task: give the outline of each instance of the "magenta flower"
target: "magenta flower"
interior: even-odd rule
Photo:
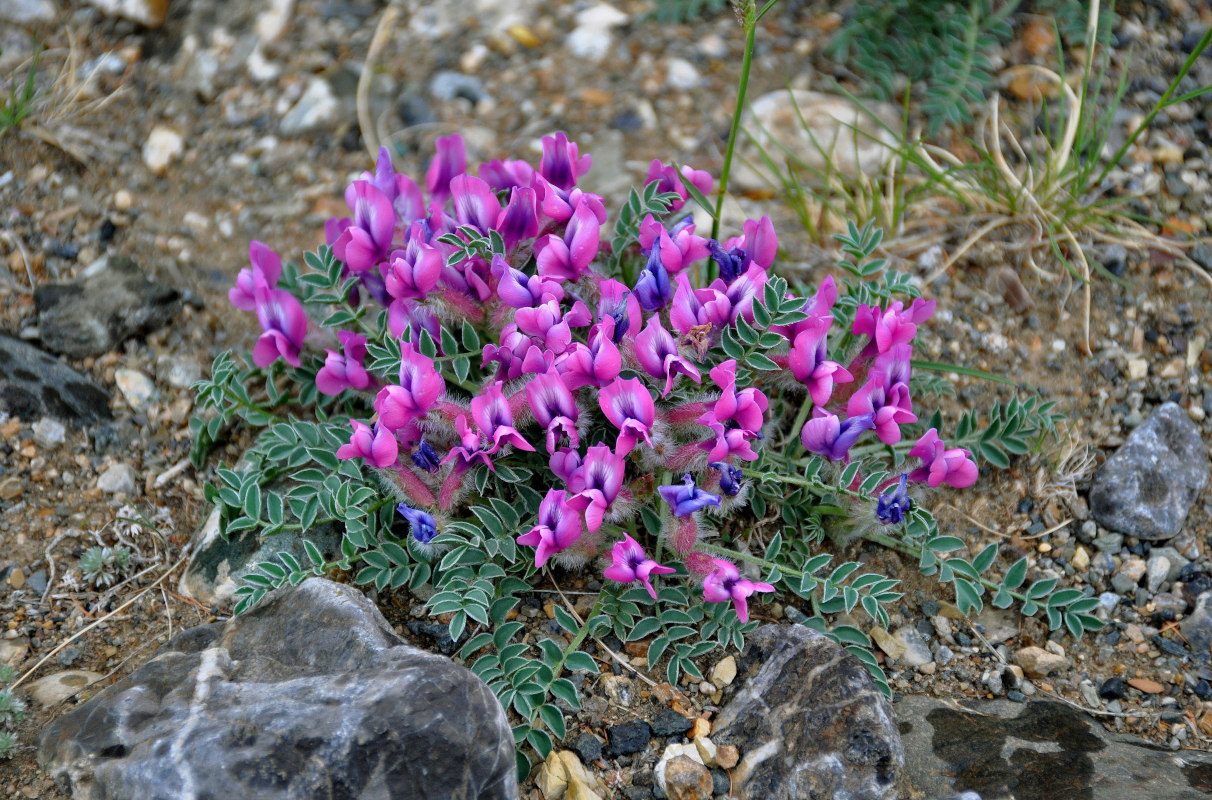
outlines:
[[[424,418],[436,402],[445,392],[445,381],[436,370],[432,360],[417,351],[411,343],[402,343],[401,348],[401,364],[399,372],[399,384],[386,386],[379,392],[373,406],[379,414],[381,422],[390,430],[394,431],[403,428],[411,422]]]
[[[420,189],[412,179],[405,175],[395,173],[387,146],[381,146],[377,161],[375,173],[363,172],[360,177],[362,181],[369,181],[384,194],[391,203],[399,218],[407,224],[424,216],[425,212],[424,198]]]
[[[697,487],[693,478],[690,474],[684,474],[682,483],[678,484],[658,486],[658,490],[663,499],[669,504],[675,517],[683,517],[688,516],[707,506],[718,506],[720,502],[720,497]]]
[[[343,355],[329,349],[325,364],[316,375],[316,386],[321,393],[330,396],[338,395],[346,389],[362,390],[370,386],[370,377],[363,366],[367,341],[365,337],[349,331],[338,331],[338,338],[342,347]]]
[[[863,432],[872,428],[874,424],[872,415],[850,417],[843,421],[833,414],[823,413],[806,422],[801,431],[801,442],[808,451],[824,456],[832,460],[849,461],[848,452]]]
[[[721,254],[726,255],[731,263],[731,274],[736,275],[742,274],[748,270],[751,264],[755,264],[766,270],[771,266],[777,254],[778,240],[769,216],[764,215],[760,220],[748,219],[743,224],[743,236],[728,239],[719,250]],[[724,264],[721,263],[721,278],[725,275]],[[718,261],[719,257],[713,248],[713,256]],[[725,282],[730,282],[728,278],[724,278]]]
[[[655,408],[653,399],[648,390],[638,378],[626,380],[616,380],[602,389],[599,394],[599,403],[602,410],[611,423],[620,430],[616,445],[616,452],[621,456],[627,455],[635,447],[637,440],[642,438],[648,446],[652,446],[650,435],[651,428],[655,420]]]
[[[600,223],[591,206],[582,200],[575,210],[562,235],[549,234],[538,239],[534,245],[539,274],[562,280],[577,280],[588,268],[598,251],[600,243]]]
[[[536,174],[533,185],[543,215],[553,222],[559,223],[568,221],[583,203],[592,214],[600,225],[605,224],[608,219],[603,198],[599,195],[583,191],[575,187],[567,191],[559,188],[550,183],[541,176]]]
[[[482,436],[479,430],[471,430],[465,415],[460,414],[455,421],[455,427],[460,440],[460,446],[452,448],[440,463],[445,464],[454,460],[455,466],[447,480],[447,484],[454,480],[454,476],[463,474],[478,461],[486,466],[490,470],[495,471],[495,467],[490,457],[491,453],[483,448]]]
[[[852,395],[847,404],[847,414],[852,416],[869,414],[873,416],[873,425],[877,435],[884,444],[895,444],[901,440],[900,425],[916,421],[918,417],[913,413],[908,382],[911,370],[910,363],[911,347],[906,344],[898,344],[876,358],[869,372],[867,383]]]
[[[598,318],[603,319],[609,315],[613,320],[613,330],[612,339],[616,345],[625,338],[632,338],[639,333],[642,323],[642,309],[634,294],[625,284],[613,279],[603,279],[598,283],[599,293]]]
[[[718,422],[711,421],[705,424],[712,430],[715,438],[701,442],[700,447],[707,450],[709,459],[716,461],[721,461],[735,456],[745,461],[756,461],[759,456],[752,448],[750,442],[757,437],[753,434],[736,427],[728,428]]]
[[[299,353],[307,333],[308,321],[304,310],[298,299],[285,290],[269,289],[262,285],[257,287],[255,298],[257,315],[263,332],[256,342],[253,352],[253,363],[259,367],[265,367],[281,357],[294,367],[300,366]]]
[[[536,173],[533,167],[527,162],[523,160],[501,160],[497,159],[481,164],[478,171],[480,177],[484,179],[494,190],[505,190],[517,187],[530,187],[534,180]]]
[[[772,592],[776,590],[768,583],[752,581],[742,578],[736,566],[725,560],[712,558],[715,569],[703,580],[704,598],[710,602],[723,602],[732,600],[739,620],[743,623],[748,622],[748,598],[756,592]]]
[[[596,531],[601,527],[605,515],[621,491],[626,465],[624,459],[603,443],[589,448],[585,457],[569,482],[569,489],[574,493],[568,500],[568,505],[583,513],[590,533]]]
[[[922,459],[923,465],[909,473],[908,480],[917,482],[924,481],[932,488],[944,483],[954,488],[965,488],[975,483],[980,474],[968,450],[961,448],[947,449],[938,436],[936,429],[931,428],[918,440],[909,452],[909,456]]]
[[[835,383],[851,382],[853,378],[850,372],[836,363],[827,359],[827,336],[832,317],[825,320],[816,319],[800,329],[788,354],[788,365],[795,378],[808,387],[809,394],[814,404],[821,407],[828,403]],[[856,413],[848,410],[849,415]]]
[[[487,367],[489,362],[495,361],[499,364],[497,380],[511,380],[529,373],[544,372],[549,365],[554,362],[554,355],[543,347],[541,341],[537,342],[526,334],[519,331],[515,323],[509,323],[502,328],[499,345],[487,344],[483,350],[482,367]]]
[[[870,307],[865,304],[859,305],[852,329],[854,334],[870,336],[879,353],[885,353],[895,345],[910,342],[916,334],[917,325],[927,320],[932,315],[936,305],[936,300],[926,301],[921,298],[916,298],[908,310],[903,310],[903,303],[899,301],[892,304],[886,312],[879,307]]]
[[[738,392],[736,388],[736,363],[734,359],[729,359],[712,369],[709,374],[712,379],[721,388],[721,396],[697,422],[708,426],[712,421],[728,427],[727,423],[732,422],[746,433],[753,434],[759,433],[763,424],[763,415],[768,406],[768,400],[764,393],[754,387],[749,387]],[[712,460],[724,460],[714,456]]]
[[[832,276],[827,276],[820,285],[811,303],[802,309],[809,315],[807,319],[788,325],[770,325],[770,330],[784,336],[789,342],[794,342],[799,334],[805,330],[813,330],[823,324],[827,329],[833,322],[832,309],[838,295],[836,284]]]
[[[659,239],[653,246],[646,265],[637,280],[634,293],[642,308],[647,311],[658,311],[666,306],[670,301],[673,295],[669,274],[660,257],[661,245]]]
[[[635,352],[640,364],[648,374],[656,378],[665,378],[666,382],[662,397],[668,394],[677,375],[684,374],[691,378],[696,384],[702,382],[699,370],[680,354],[675,341],[670,333],[662,326],[658,315],[653,315],[642,332],[635,339]]]
[[[265,244],[255,240],[250,242],[249,253],[251,268],[242,269],[238,275],[235,287],[229,290],[228,299],[234,307],[246,311],[254,311],[256,307],[256,293],[259,286],[272,291],[275,288],[281,273],[281,260],[279,255]]]
[[[540,506],[537,523],[530,531],[517,537],[516,541],[523,545],[536,547],[535,558],[535,568],[542,568],[550,557],[564,551],[578,540],[583,532],[583,524],[580,514],[568,504],[566,490],[549,489]]]
[[[395,210],[387,197],[373,184],[367,181],[355,181],[346,189],[345,198],[354,214],[351,224],[333,244],[333,252],[352,272],[364,272],[370,270],[386,258],[391,250],[396,224]]]
[[[534,447],[528,443],[514,427],[512,411],[503,393],[501,381],[497,381],[484,389],[482,394],[472,399],[471,404],[473,418],[478,428],[492,444],[489,454],[494,454],[507,444],[526,451],[534,451]]]
[[[555,477],[566,484],[571,485],[573,478],[581,464],[581,456],[575,449],[563,448],[551,454],[549,460],[549,468]]]
[[[692,289],[687,275],[683,272],[674,278],[677,288],[674,294],[670,314],[671,325],[684,336],[694,328],[706,325],[721,328],[731,321],[732,304],[726,295],[711,288]]]
[[[754,264],[745,272],[739,275],[727,284],[718,279],[711,284],[711,288],[727,299],[729,309],[727,322],[734,323],[740,316],[752,324],[754,318],[752,306],[757,294],[764,286],[768,276],[764,269]]]
[[[506,250],[511,251],[519,241],[535,237],[539,230],[539,223],[536,192],[532,187],[513,187],[507,206],[501,210],[495,226],[504,239]]]
[[[450,184],[453,179],[466,172],[466,157],[464,140],[460,134],[456,133],[449,136],[437,138],[435,143],[437,152],[426,173],[426,185],[429,193],[437,203],[442,204],[451,195]]]
[[[655,561],[648,558],[639,543],[625,533],[623,540],[615,543],[612,549],[612,565],[604,570],[604,575],[607,579],[626,584],[639,581],[655,601],[657,595],[650,581],[650,575],[672,574],[677,571],[673,568],[660,565]]]
[[[385,276],[385,289],[391,297],[401,299],[423,300],[437,287],[445,265],[445,258],[439,249],[414,238],[409,241],[405,249],[392,252]]]
[[[540,275],[528,276],[523,272],[513,267],[500,255],[494,255],[490,269],[497,282],[496,291],[498,296],[504,304],[513,308],[534,308],[548,296],[558,301],[563,300],[565,293],[560,283]]]
[[[704,196],[709,196],[713,188],[713,180],[709,173],[683,165],[679,170],[671,165],[665,166],[660,160],[654,159],[649,168],[645,181],[645,185],[658,180],[657,190],[662,193],[673,192],[679,196],[671,205],[669,211],[675,212],[681,209],[689,199],[690,195],[686,188],[687,183],[692,185]]]
[[[653,253],[659,249],[659,258],[666,271],[672,276],[681,272],[691,264],[710,255],[706,239],[694,234],[694,224],[692,218],[688,216],[674,225],[673,230],[668,230],[650,214],[646,216],[640,227],[639,242],[643,251]]]
[[[569,142],[565,133],[559,131],[553,136],[543,136],[542,141],[543,154],[538,167],[538,173],[547,181],[557,188],[567,191],[576,185],[578,178],[590,169],[592,161],[591,155],[579,156],[578,144]]]
[[[453,199],[456,220],[460,226],[472,226],[484,234],[493,229],[502,213],[500,203],[495,193],[484,180],[464,173],[453,178],[450,182],[450,188]]]
[[[396,299],[388,305],[388,329],[392,336],[398,339],[403,337],[405,331],[409,331],[411,341],[418,341],[421,331],[427,331],[435,342],[440,341],[440,323],[427,306],[412,300]]]
[[[592,323],[592,315],[583,302],[577,300],[566,314],[556,299],[546,294],[544,301],[534,308],[519,308],[515,313],[515,321],[519,330],[543,343],[544,347],[558,356],[566,351],[572,340],[571,327],[583,327]]]
[[[381,469],[395,464],[398,458],[399,446],[395,435],[380,424],[376,423],[373,430],[363,423],[351,420],[353,431],[350,442],[338,448],[336,455],[338,459],[364,458],[368,464]]]
[[[612,317],[606,317],[590,331],[588,344],[574,343],[557,361],[557,367],[567,387],[572,391],[587,385],[602,387],[615,380],[620,373],[622,366],[622,357],[614,341],[614,323]]]
[[[578,410],[572,394],[557,371],[553,368],[532,378],[525,388],[526,395],[532,413],[535,419],[546,431],[546,445],[548,453],[556,453],[556,444],[562,434],[567,438],[572,448],[579,447],[579,438],[576,428]]]

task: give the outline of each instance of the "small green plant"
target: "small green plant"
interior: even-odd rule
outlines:
[[[85,552],[80,559],[79,566],[84,579],[95,586],[109,586],[114,584],[130,564],[131,554],[125,547],[95,546]]]
[[[8,758],[17,745],[16,736],[9,730],[24,718],[25,705],[20,699],[16,697],[8,686],[12,681],[14,674],[13,668],[8,666],[0,666],[0,684],[5,688],[0,688],[0,758]]]
[[[10,86],[9,97],[0,107],[0,137],[10,128],[15,129],[26,118],[32,113],[34,101],[36,97],[35,84],[40,54],[39,50],[34,52],[24,80],[20,81],[15,73],[9,80]]]

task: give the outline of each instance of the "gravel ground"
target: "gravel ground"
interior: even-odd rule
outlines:
[[[348,178],[369,165],[351,98],[381,10],[377,2],[301,0],[283,17],[269,1],[233,14],[215,0],[175,4],[167,25],[153,31],[82,5],[30,30],[0,22],[0,77],[28,57],[35,33],[47,44],[42,73],[52,79],[71,51],[80,67],[43,87],[50,102],[21,134],[0,136],[0,331],[33,337],[37,323],[30,286],[75,277],[104,255],[130,255],[152,278],[187,292],[189,301],[171,326],[74,366],[112,391],[113,435],[67,432],[61,444],[20,420],[0,421],[0,627],[29,647],[17,660],[19,675],[75,635],[34,677],[68,667],[119,677],[180,628],[223,616],[174,594],[175,578],[152,584],[174,565],[205,512],[200,487],[210,473],[176,468],[188,454],[191,393],[168,379],[171,367],[206,371],[215,353],[252,344],[255,321],[229,309],[224,296],[254,237],[292,255],[322,242],[321,221],[345,207],[339,197]],[[1108,592],[1125,563],[1150,557],[1149,545],[1107,536],[1090,518],[1085,497],[1093,470],[1155,406],[1172,398],[1186,409],[1205,437],[1212,433],[1209,281],[1156,250],[1093,253],[1125,283],[1095,279],[1091,315],[1092,353],[1081,349],[1081,290],[1071,281],[1044,281],[1022,269],[1021,250],[977,247],[926,290],[941,309],[922,335],[925,357],[997,372],[1037,387],[1068,415],[1063,441],[964,492],[938,498],[934,511],[944,529],[969,541],[973,555],[994,539],[1004,544],[1001,567],[1029,553],[1034,574],[1061,576],[1062,584]],[[460,129],[474,158],[534,155],[539,136],[561,128],[596,157],[588,185],[616,201],[655,156],[718,172],[743,42],[728,13],[673,27],[643,20],[644,3],[617,3],[618,21],[599,9],[537,0],[502,5],[482,0],[474,22],[450,3],[403,15],[377,60],[370,96],[376,129],[406,150],[400,167],[419,173],[435,136]],[[917,667],[887,666],[894,691],[961,697],[1053,694],[1105,713],[1104,722],[1174,746],[1207,748],[1212,732],[1212,692],[1171,648],[1194,581],[1212,571],[1212,501],[1205,491],[1172,546],[1194,565],[1156,591],[1129,586],[1106,631],[1078,642],[1049,634],[1036,620],[984,618],[979,633],[956,618],[949,592],[882,547],[852,545],[846,554],[905,581],[906,603],[889,629],[918,631],[931,659]],[[1212,223],[1208,178],[1211,108],[1204,99],[1162,115],[1123,168],[1145,193],[1136,209],[1201,236]],[[1160,9],[1125,3],[1118,36],[1136,47],[1117,136],[1155,101],[1183,59],[1183,43],[1209,23],[1206,6],[1175,1]],[[816,88],[851,76],[818,53],[840,18],[829,4],[803,1],[782,4],[764,27],[754,65],[753,96],[791,84]],[[728,699],[728,686],[656,686],[618,666],[621,674],[589,686],[579,731],[604,737],[611,725],[656,717],[670,706],[701,713]],[[0,797],[58,797],[34,759],[37,731],[64,707],[35,708],[19,731],[23,747],[0,767]],[[774,201],[752,192],[738,201],[743,212],[774,216],[789,268],[818,281],[830,260]],[[115,588],[84,584],[78,561],[88,546],[129,542],[136,557]],[[1064,666],[1045,678],[1019,684],[999,666],[1030,646],[1063,650]],[[1010,397],[1007,387],[959,377],[954,398],[941,401],[948,417]],[[610,785],[642,785],[660,748],[635,755],[604,756],[598,767]],[[399,596],[378,598],[392,622],[414,637],[420,600]],[[100,489],[97,481],[117,463],[133,467],[135,484],[120,494]],[[1092,692],[1114,677],[1152,680],[1115,699]],[[121,369],[153,379],[150,399],[118,388]],[[541,594],[521,612],[541,627],[550,619],[549,596]],[[924,243],[901,267],[924,277],[934,256]],[[236,437],[208,463],[230,463],[248,442]],[[795,618],[796,608],[758,606],[759,619]],[[997,55],[1005,65],[1027,60],[1021,40]],[[1006,290],[1004,267],[1022,275],[1022,292]],[[140,532],[118,519],[134,512],[150,520]],[[1212,251],[1195,249],[1194,260],[1212,269]],[[959,230],[940,243],[954,249],[970,231]],[[593,589],[570,575],[565,592]],[[85,626],[130,602],[98,628]],[[641,652],[613,642],[626,659]],[[703,664],[708,677],[722,653]],[[421,643],[439,645],[418,628]]]

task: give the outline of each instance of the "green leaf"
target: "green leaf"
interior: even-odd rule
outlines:
[[[1028,566],[1028,559],[1024,556],[1017,561],[1008,569],[1002,582],[1002,586],[1010,590],[1016,589],[1021,586],[1026,577]]]
[[[1054,578],[1040,579],[1032,584],[1027,593],[1027,597],[1032,600],[1038,600],[1046,596],[1051,593],[1057,584],[1058,579]]]
[[[566,728],[563,713],[555,705],[544,705],[539,707],[538,712],[540,717],[554,736],[558,739],[563,739],[566,734]]]
[[[980,613],[983,607],[983,603],[975,586],[966,580],[957,578],[954,583],[957,601],[957,605],[961,612],[967,616],[971,612]]]
[[[933,553],[943,553],[950,552],[961,549],[965,546],[964,542],[959,538],[947,536],[939,536],[926,542],[925,547]]]
[[[464,351],[471,353],[475,353],[481,351],[481,345],[479,336],[475,329],[468,320],[463,320],[461,336]]]
[[[575,635],[580,629],[580,625],[572,615],[562,607],[558,605],[554,607],[555,618],[562,628]]]
[[[582,670],[597,674],[599,670],[596,661],[588,654],[578,650],[571,653],[567,656],[565,663],[566,669],[573,670]]]
[[[980,552],[972,562],[973,568],[979,573],[983,573],[989,569],[993,562],[998,552],[998,547],[997,543],[991,543]]]

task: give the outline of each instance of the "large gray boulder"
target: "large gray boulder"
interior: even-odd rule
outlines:
[[[30,421],[45,417],[57,419],[74,427],[91,426],[110,419],[108,392],[90,379],[37,348],[17,339],[0,334],[0,411]]]
[[[1170,401],[1158,408],[1145,422],[1134,429],[1122,446],[1111,456],[1095,476],[1089,495],[1091,511],[1096,520],[1104,527],[1148,541],[1162,541],[1172,538],[1181,530],[1188,512],[1208,479],[1208,450],[1195,426],[1181,407]]]
[[[740,663],[740,673],[748,678],[744,686],[717,717],[711,739],[717,745],[736,745],[743,757],[732,772],[733,794],[739,800],[795,800],[808,797],[824,800],[894,800],[904,764],[904,754],[890,704],[872,680],[863,664],[836,642],[802,625],[765,625],[749,636]]]
[[[229,621],[190,629],[172,640],[136,672],[49,725],[42,735],[39,758],[78,800],[217,798],[256,798],[260,800],[517,800],[513,738],[502,707],[487,686],[467,669],[403,643],[372,604],[354,588],[315,578],[271,594],[254,611]]]

